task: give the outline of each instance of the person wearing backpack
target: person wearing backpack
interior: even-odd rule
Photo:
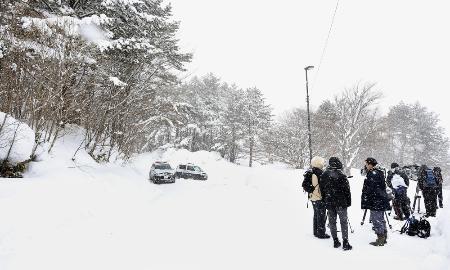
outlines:
[[[326,209],[324,201],[322,199],[320,184],[320,179],[323,172],[323,168],[325,165],[325,159],[321,157],[316,156],[311,159],[311,169],[305,172],[304,177],[304,181],[302,185],[305,191],[308,192],[308,197],[312,204],[314,213],[313,218],[313,232],[314,236],[320,239],[326,239],[330,238],[330,235],[326,234]]]
[[[384,217],[385,213],[384,212],[390,209],[390,205],[388,195],[386,191],[385,175],[383,171],[375,166],[378,164],[375,158],[370,157],[365,160],[365,165],[367,169],[367,174],[363,186],[361,198],[361,209],[366,209],[370,210],[370,220],[373,226],[373,229],[378,237],[375,242],[369,243],[374,246],[384,246],[387,242],[387,235],[386,222]]]
[[[422,165],[419,173],[418,182],[419,187],[422,191],[423,196],[424,198],[424,202],[426,210],[426,217],[436,217],[437,204],[438,180],[432,169],[428,168],[426,165]]]
[[[443,179],[440,167],[434,167],[433,170],[438,180],[438,186],[437,195],[439,204],[439,208],[443,208],[443,192],[442,194]]]
[[[407,175],[400,169],[399,164],[395,163],[391,163],[391,170],[388,171],[388,175],[386,180],[386,184],[394,191],[394,196],[393,207],[397,217],[393,219],[404,220],[410,217],[410,200],[407,195],[407,189],[409,186],[409,180]]]
[[[313,226],[314,236],[320,239],[327,239],[331,237],[326,232],[326,218],[327,220],[325,203],[322,199],[320,183],[321,176],[325,165],[325,159],[321,157],[316,156],[311,161],[312,172],[311,182],[314,187],[314,191],[309,194],[309,198],[313,206],[314,211],[313,222]]]
[[[341,244],[337,236],[337,229],[336,225],[337,221],[337,216],[339,216],[341,228],[343,242],[342,246],[344,250],[351,250],[352,248],[348,240],[348,221],[347,208],[351,206],[351,199],[350,186],[346,175],[343,174],[341,161],[336,157],[331,157],[329,160],[329,166],[322,175],[321,180],[321,185],[322,197],[325,203],[328,215],[330,230],[333,240],[334,248],[339,248]]]

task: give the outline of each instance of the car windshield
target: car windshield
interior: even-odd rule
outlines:
[[[170,170],[171,168],[169,164],[156,164],[155,167],[155,169],[164,170]]]
[[[202,169],[201,168],[197,166],[193,166],[194,170],[198,172],[202,172]]]

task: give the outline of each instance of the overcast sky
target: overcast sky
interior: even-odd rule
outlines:
[[[307,1],[295,0],[264,1],[258,0],[169,0],[172,4],[175,19],[181,22],[180,37],[183,50],[195,53],[193,62],[187,66],[190,73],[199,76],[212,72],[228,83],[235,83],[242,88],[258,86],[278,114],[287,109],[295,107],[305,107],[305,66],[312,65],[317,67],[308,73],[310,80],[310,95],[312,107],[317,107],[322,101],[359,82],[376,82],[378,89],[385,94],[380,106],[384,111],[401,100],[410,103],[417,101],[440,115],[441,123],[450,135],[450,99],[445,97],[449,96],[450,33],[450,0],[417,1],[413,0],[340,0],[328,46],[319,73],[317,69],[336,5],[336,0]]]

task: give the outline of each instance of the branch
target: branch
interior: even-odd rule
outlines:
[[[41,2],[43,2],[53,13],[54,11],[54,10],[49,4],[46,0],[41,0]]]

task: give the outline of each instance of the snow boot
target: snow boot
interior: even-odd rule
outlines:
[[[341,244],[338,238],[334,238],[333,240],[334,244],[334,248],[337,248],[341,246]]]
[[[386,230],[384,230],[384,234],[385,238],[384,244],[387,244],[388,235],[388,231]]]
[[[349,243],[347,239],[344,239],[343,242],[343,250],[351,250],[352,248],[352,247]]]
[[[384,246],[384,245],[386,242],[386,236],[383,234],[377,234],[377,238],[375,242],[370,242],[370,245],[377,246]]]
[[[321,235],[317,235],[316,237],[320,239],[329,239],[330,237],[331,236],[327,234],[325,233]]]

